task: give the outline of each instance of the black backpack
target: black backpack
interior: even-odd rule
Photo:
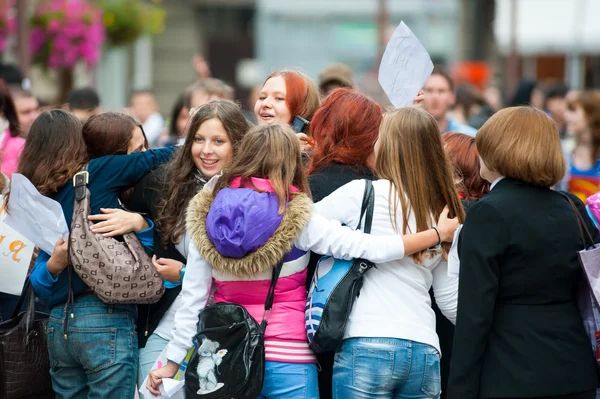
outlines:
[[[195,338],[196,348],[191,358],[185,374],[186,397],[202,399],[256,399],[261,393],[264,379],[265,361],[264,335],[266,330],[269,316],[273,303],[276,284],[284,262],[280,262],[273,270],[271,282],[266,301],[263,319],[259,324],[242,305],[230,303],[220,303],[206,307],[199,316],[198,333]]]

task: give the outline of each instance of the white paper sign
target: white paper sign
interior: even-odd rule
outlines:
[[[5,223],[4,219],[6,215],[4,206],[0,211],[0,292],[16,295],[20,295],[27,275],[27,273],[34,249],[34,244],[28,240]],[[0,200],[3,204],[3,196],[0,195]]]
[[[411,105],[433,71],[433,64],[428,53],[417,38],[404,22],[401,22],[392,35],[384,53],[380,67],[378,80],[393,105],[398,108]]]
[[[20,174],[16,173],[12,175],[11,190],[8,206],[9,212],[6,218],[6,223],[16,231],[26,237],[43,251],[51,255],[57,240],[61,238],[68,239],[69,230],[61,206],[58,202],[40,194],[33,184],[25,177]]]

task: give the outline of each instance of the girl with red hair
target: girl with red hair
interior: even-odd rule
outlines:
[[[343,185],[353,180],[367,178],[371,180],[375,179],[372,169],[374,165],[373,147],[378,137],[378,130],[383,116],[380,106],[372,100],[356,91],[349,89],[337,89],[330,94],[314,116],[310,128],[310,136],[314,139],[315,145],[308,168],[309,182],[314,202],[319,201]]]
[[[310,121],[320,104],[319,93],[318,89],[310,77],[301,72],[292,70],[280,70],[271,73],[264,82],[263,87],[260,93],[254,109],[258,124],[275,123],[290,124],[295,116],[299,116]]]
[[[313,199],[316,203],[340,187],[356,179],[364,179],[375,180],[373,148],[379,134],[379,127],[383,116],[380,105],[356,91],[349,89],[335,89],[325,100],[312,119],[309,132],[315,143],[308,168],[308,180]],[[333,353],[317,355],[321,369],[319,376],[319,389],[321,399],[332,398]],[[310,283],[321,254],[312,253],[307,277],[307,287]]]
[[[458,186],[458,190],[466,210],[475,201],[481,198],[490,191],[490,184],[480,176],[480,158],[475,143],[475,138],[468,135],[456,132],[448,133],[442,135],[445,151],[454,167],[456,176],[459,180]]]
[[[309,76],[299,71],[289,70],[285,69],[273,72],[266,79],[260,92],[254,108],[256,118],[258,125],[274,123],[290,124],[296,115],[308,121],[310,121],[318,108],[320,104],[319,90]],[[311,141],[306,134],[297,132],[301,141],[301,148],[303,151],[312,145]]]

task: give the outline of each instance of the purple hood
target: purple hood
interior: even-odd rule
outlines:
[[[278,214],[279,204],[276,193],[258,192],[250,188],[224,188],[218,193],[211,206],[206,219],[206,231],[209,239],[220,254],[227,257],[239,259],[263,246],[273,235],[281,223],[283,216]]]

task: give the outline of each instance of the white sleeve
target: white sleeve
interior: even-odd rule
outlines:
[[[183,361],[188,351],[193,345],[193,339],[197,332],[198,317],[208,301],[212,285],[212,268],[200,255],[194,242],[190,240],[185,276],[182,283],[182,289],[181,293],[182,297],[181,306],[175,314],[174,327],[172,338],[167,347],[167,359],[179,364]]]
[[[355,258],[364,258],[376,263],[382,263],[404,258],[404,246],[401,235],[394,235],[374,236],[343,226],[336,220],[329,221],[316,212],[312,212],[308,223],[295,241],[295,247],[306,251],[310,250],[314,252],[348,260]]]
[[[443,315],[454,324],[456,324],[459,279],[457,277],[448,275],[448,261],[441,261],[433,271],[433,289],[436,302]]]
[[[342,186],[320,201],[314,204],[313,210],[324,217],[329,220],[335,220],[354,229],[357,227],[361,209],[365,186],[365,180],[354,180]]]

